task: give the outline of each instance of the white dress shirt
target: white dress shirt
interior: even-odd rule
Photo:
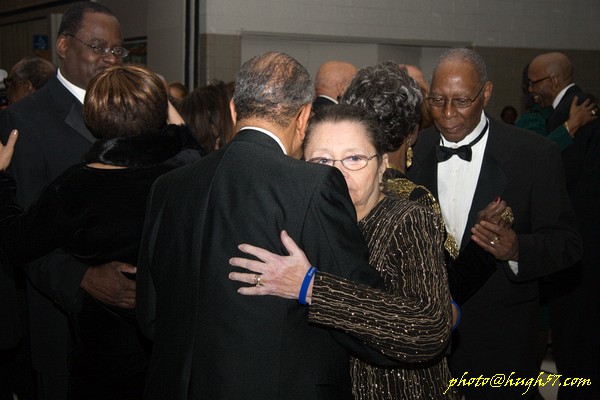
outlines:
[[[472,202],[477,185],[487,141],[489,129],[472,148],[472,161],[466,161],[455,155],[446,161],[438,163],[438,173],[437,182],[439,202],[444,220],[448,231],[455,239],[459,248],[465,230]],[[469,144],[479,136],[487,121],[486,115],[482,112],[479,125],[461,141],[456,143],[447,141],[440,134],[442,146],[454,148]]]
[[[552,105],[553,109],[557,109],[556,108],[564,96],[566,92],[570,87],[575,86],[575,84],[573,83],[571,84],[570,84],[561,90],[557,95],[553,101]]]
[[[68,81],[61,73],[59,67],[57,74],[57,78],[83,105],[86,92],[86,90],[82,89]]]

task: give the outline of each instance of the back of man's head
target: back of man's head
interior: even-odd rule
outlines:
[[[34,56],[27,56],[20,60],[15,66],[12,72],[17,79],[31,82],[33,89],[38,90],[47,83],[49,79],[53,77],[56,73],[56,66],[50,62],[40,57]]]
[[[233,100],[238,122],[250,119],[260,119],[283,127],[287,127],[303,106],[312,102],[314,95],[314,90],[310,76],[306,69],[296,60],[287,54],[276,52],[270,52],[256,56],[244,63],[236,77],[235,90]]]
[[[62,17],[61,23],[59,27],[58,36],[66,34],[76,34],[81,29],[84,16],[87,12],[99,13],[115,17],[111,10],[104,6],[94,2],[87,1],[83,1],[73,5],[66,10]]]
[[[350,63],[341,61],[327,61],[321,65],[316,75],[315,82],[316,95],[325,95],[335,99],[341,97],[344,93],[357,71],[356,67]]]

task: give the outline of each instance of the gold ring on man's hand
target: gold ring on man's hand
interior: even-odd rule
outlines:
[[[255,275],[254,278],[254,285],[256,286],[260,286],[262,285],[261,281],[261,277],[259,275]]]

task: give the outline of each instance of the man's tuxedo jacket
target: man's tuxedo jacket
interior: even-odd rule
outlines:
[[[309,260],[322,271],[373,285],[380,283],[378,274],[368,266],[368,251],[357,226],[356,217],[344,179],[337,169],[304,162],[285,156],[276,141],[256,130],[242,130],[227,146],[194,164],[159,178],[149,198],[145,230],[138,266],[138,314],[142,327],[154,340],[146,394],[146,399],[351,399],[348,354],[340,342],[356,353],[369,357],[368,350],[341,334],[307,324],[308,309],[297,301],[265,296],[254,297],[242,296],[235,291],[242,285],[227,278],[233,268],[227,263],[231,257],[242,255],[236,247],[242,243],[250,243],[280,254],[286,254],[278,235],[284,228],[306,253]]]
[[[451,361],[451,373],[459,379],[466,370],[470,377],[477,376],[491,377],[498,372],[523,377],[537,377],[536,350],[538,323],[538,278],[572,266],[581,257],[581,240],[576,228],[574,215],[566,190],[563,168],[558,147],[549,140],[530,132],[490,119],[489,133],[482,166],[461,245],[463,249],[470,239],[470,230],[475,224],[477,213],[499,195],[513,210],[515,218],[513,228],[518,237],[518,274],[514,274],[507,262],[497,261],[498,268],[487,281],[462,307],[461,323],[453,337]],[[437,198],[437,164],[435,148],[440,142],[440,135],[435,127],[420,133],[414,151],[413,165],[409,171],[409,178],[429,188]],[[483,387],[471,388],[474,398],[503,399],[507,396],[506,390],[488,387],[489,392]]]
[[[83,123],[82,105],[56,77],[35,93],[8,107],[0,119],[0,137],[4,144],[11,129],[19,129],[19,135],[10,169],[17,182],[17,200],[21,206],[27,207],[36,199],[43,188],[69,167],[81,161],[95,139],[87,129]],[[30,285],[28,289],[29,315],[33,361],[35,368],[39,371],[57,372],[60,367],[66,372],[68,330],[66,317],[57,307],[70,311],[78,295],[80,282],[87,267],[62,252],[57,251],[26,267],[29,279],[38,290]]]

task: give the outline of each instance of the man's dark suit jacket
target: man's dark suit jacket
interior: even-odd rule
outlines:
[[[315,100],[314,100],[312,104],[312,108],[313,112],[316,112],[324,106],[338,104],[326,97],[321,96],[317,96]]]
[[[84,125],[81,104],[55,77],[37,92],[10,106],[2,116],[0,123],[0,137],[4,144],[11,129],[19,129],[19,136],[10,169],[17,182],[17,200],[21,206],[27,207],[36,199],[43,188],[69,167],[80,162],[95,140]],[[61,252],[55,252],[41,260],[26,267],[28,277],[39,291],[29,285],[28,292],[33,363],[36,370],[55,373],[66,372],[68,328],[66,317],[55,304],[66,310],[71,309],[79,291],[80,282],[87,267]]]
[[[280,254],[286,254],[278,234],[284,228],[306,253],[309,260],[324,271],[369,284],[378,283],[380,278],[368,265],[368,251],[357,226],[356,217],[343,176],[335,169],[304,162],[285,156],[275,140],[256,130],[242,130],[227,146],[194,164],[159,178],[150,196],[137,273],[138,317],[143,330],[155,340],[147,384],[146,399],[351,399],[347,351],[334,340],[331,332],[307,324],[307,308],[296,301],[267,296],[249,297],[236,293],[241,284],[229,280],[228,275],[233,269],[227,262],[232,256],[241,255],[237,247],[240,243],[250,243]],[[336,339],[360,354],[367,351],[339,333]]]
[[[567,182],[567,190],[577,217],[578,226],[582,236],[584,252],[581,262],[574,268],[544,279],[542,287],[549,306],[553,343],[553,354],[557,364],[558,372],[567,376],[584,376],[594,382],[600,381],[600,343],[597,338],[597,333],[600,329],[600,248],[598,240],[600,236],[600,209],[597,202],[600,197],[600,121],[596,120],[580,128],[575,135],[573,143],[562,152]],[[572,86],[567,91],[547,121],[546,130],[550,132],[567,120],[573,98],[577,95],[579,103],[589,97],[577,86]],[[584,387],[560,387],[558,399],[600,399],[600,385],[593,385]]]
[[[506,262],[497,261],[498,268],[487,281],[462,307],[461,324],[453,336],[451,362],[451,371],[454,377],[460,378],[464,372],[468,372],[467,378],[480,376],[489,377],[499,373],[525,378],[537,377],[536,348],[538,325],[538,278],[566,268],[577,262],[581,255],[581,241],[575,226],[575,219],[566,191],[564,173],[558,147],[549,140],[531,132],[510,126],[489,118],[490,127],[483,163],[461,245],[463,249],[470,239],[470,229],[475,223],[477,213],[499,195],[513,210],[515,218],[513,229],[518,234],[519,257],[519,270],[516,276]],[[408,176],[417,183],[424,185],[437,196],[437,162],[434,148],[440,143],[440,134],[434,127],[420,133],[414,152],[414,160]],[[524,397],[522,387],[492,388],[487,386],[461,388],[474,398],[497,399],[530,397],[535,391],[530,391]]]

